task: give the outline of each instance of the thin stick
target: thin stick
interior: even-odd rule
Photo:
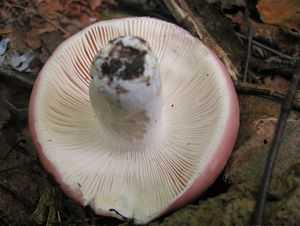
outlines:
[[[246,60],[244,73],[243,78],[243,82],[246,82],[247,80],[248,71],[250,58],[251,56],[251,51],[253,36],[253,30],[251,24],[249,20],[249,12],[247,8],[246,11],[246,17],[248,25],[248,40],[247,55]]]
[[[35,79],[33,75],[29,73],[23,73],[12,70],[5,69],[0,67],[0,76],[3,76],[8,79],[15,79],[25,84],[29,87],[32,87],[35,81]]]
[[[20,140],[6,152],[2,157],[1,159],[0,157],[0,163],[2,163],[9,155],[12,151],[18,147],[21,143],[25,143],[25,140],[22,139]]]
[[[214,33],[210,33],[207,28],[208,26],[207,24],[202,22],[202,19],[195,15],[192,9],[187,2],[191,2],[186,0],[163,0],[164,3],[170,11],[172,15],[173,15],[177,22],[183,25],[195,36],[196,36],[212,49],[219,57],[225,65],[230,76],[234,82],[238,81],[239,74],[238,71],[237,63],[233,63],[231,58],[232,54],[230,54],[221,47],[216,40],[212,35]],[[196,1],[200,3],[202,1]]]
[[[33,159],[27,162],[25,162],[21,164],[14,166],[8,168],[0,169],[0,175],[6,172],[19,169],[24,168],[22,167],[32,166],[35,162],[38,163],[37,159]]]
[[[59,25],[55,23],[50,19],[46,16],[40,13],[33,9],[28,8],[21,6],[9,3],[4,3],[7,5],[11,7],[18,8],[25,10],[39,16],[49,23],[51,24],[62,32],[66,35],[70,36],[70,32],[69,32],[63,28]]]
[[[292,61],[292,62],[299,59],[294,59],[298,57],[296,56],[290,56],[279,51],[274,49],[259,42],[253,39],[252,42],[254,44],[257,46],[258,46],[264,49],[277,55],[281,57]],[[242,34],[237,32],[236,34],[240,37],[244,39],[248,40],[248,37]]]
[[[300,63],[299,63],[294,74],[289,86],[288,92],[285,100],[282,105],[281,110],[280,116],[277,124],[275,132],[270,149],[263,176],[262,179],[259,191],[258,201],[257,201],[253,217],[253,223],[256,225],[262,225],[264,218],[264,212],[266,201],[268,190],[270,183],[278,151],[281,137],[282,137],[286,122],[292,106],[293,100],[297,91],[298,86],[300,79]]]
[[[57,210],[58,223],[59,222],[61,222],[61,218],[59,210]]]
[[[14,111],[20,114],[21,114],[28,111],[28,109],[26,108],[18,108],[12,103],[3,96],[0,96],[0,101],[2,100],[6,105]]]
[[[0,35],[2,35],[9,34],[13,32],[13,29],[0,29]]]
[[[276,91],[258,87],[252,87],[248,85],[243,85],[242,83],[238,83],[235,87],[236,90],[238,94],[245,94],[249,95],[260,96],[270,99],[282,102],[283,101],[285,100],[286,96],[285,94],[277,92]],[[293,102],[292,108],[293,110],[300,111],[300,100],[295,98]]]

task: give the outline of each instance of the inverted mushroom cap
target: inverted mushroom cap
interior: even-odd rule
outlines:
[[[224,67],[217,57],[204,44],[176,25],[150,18],[126,18],[95,23],[63,42],[56,50],[44,66],[34,86],[29,109],[29,123],[31,135],[41,160],[47,171],[52,174],[60,184],[65,193],[83,205],[90,205],[98,214],[116,217],[120,219],[133,219],[135,223],[145,224],[169,210],[175,209],[195,198],[211,185],[223,169],[235,143],[239,124],[239,111],[237,97],[232,83]],[[142,143],[136,142],[119,143],[107,138],[104,129],[95,116],[89,96],[90,70],[93,59],[103,46],[111,40],[123,35],[140,37],[148,42],[157,57],[161,75],[161,117],[156,134],[157,140]]]

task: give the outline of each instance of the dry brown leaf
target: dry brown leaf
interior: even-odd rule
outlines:
[[[83,27],[85,27],[91,24],[90,16],[89,16],[86,14],[82,14],[80,17],[79,21],[80,21]]]
[[[263,82],[266,87],[277,92],[285,94],[287,93],[289,84],[289,81],[281,76],[277,75],[275,76],[268,76],[265,78],[264,78]],[[296,97],[294,98],[300,98],[300,91],[299,89],[297,93],[296,91]]]
[[[64,6],[64,13],[69,16],[79,16],[83,13],[87,13],[85,12],[83,12],[87,10],[87,7],[83,6],[85,5],[79,4],[81,2],[72,1],[74,0],[69,0],[69,2],[68,0]]]
[[[29,47],[33,49],[37,49],[38,48],[42,45],[41,36],[41,35],[45,33],[57,31],[59,29],[51,24],[47,23],[43,23],[41,27],[39,28],[34,27],[28,32],[26,34],[25,40],[24,40]]]
[[[22,52],[26,49],[26,45],[24,41],[24,32],[23,34],[20,30],[20,27],[16,26],[13,30],[15,30],[7,35],[6,34],[7,39],[8,37],[10,41],[8,45],[9,45],[9,48],[14,50]]]
[[[40,39],[38,33],[39,35],[38,30],[34,29],[33,28],[30,32],[26,33],[25,40],[24,40],[25,42],[30,48],[35,49],[39,48],[40,47],[42,43]]]
[[[102,4],[102,0],[88,0],[88,2],[90,6],[91,9],[94,10]]]
[[[248,30],[248,25],[247,20],[245,16],[242,11],[238,11],[237,13],[233,14],[225,14],[225,16],[229,18],[232,22],[239,25],[239,28],[243,33]]]
[[[240,125],[238,137],[235,147],[236,150],[241,144],[242,144],[255,132],[255,128],[253,128],[253,122],[261,119],[268,118],[278,118],[280,111],[280,104],[276,102],[262,98],[254,96],[242,95],[239,96],[240,106],[240,113],[241,111],[240,120]]]
[[[256,7],[260,14],[261,19],[266,23],[282,26],[300,32],[300,1],[298,0],[260,0],[257,5]]]
[[[61,33],[57,31],[56,32],[52,32],[46,33],[42,35],[41,36],[41,40],[43,41],[43,45],[47,50],[50,53],[52,53],[58,45],[62,42],[63,38]]]
[[[231,160],[226,170],[226,178],[233,183],[238,183],[251,180],[256,182],[260,181],[272,139],[273,134],[278,120],[274,118],[265,118],[253,122],[253,127],[255,130],[250,136],[248,140],[236,150],[234,156],[233,154]],[[296,163],[300,163],[300,148],[299,150],[300,142],[300,120],[291,119],[287,121],[286,129],[282,139],[276,164],[273,173],[273,177],[276,177],[280,175],[291,165]]]
[[[293,37],[287,33],[287,29],[283,29],[280,27],[270,24],[261,23],[249,18],[249,23],[246,18],[246,17],[242,11],[239,11],[233,14],[225,14],[231,21],[237,25],[241,33],[247,36],[249,35],[249,24],[253,31],[253,38],[257,40],[262,40],[270,44],[266,44],[268,45],[273,44],[271,45],[277,46],[284,52],[292,52],[299,51],[300,40]]]
[[[62,12],[64,8],[63,4],[59,1],[61,0],[42,0],[44,1],[40,1],[40,3],[38,5],[37,10],[41,13],[47,14],[51,12]]]
[[[262,175],[265,163],[273,136],[279,114],[280,104],[263,98],[251,96],[240,96],[241,110],[241,124],[236,146],[228,164],[226,170],[225,175],[228,180],[233,183],[238,183],[251,180],[252,181],[258,182]],[[291,165],[295,163],[300,163],[300,117],[299,113],[293,112],[288,119],[286,128],[282,139],[277,161],[274,171],[274,176],[278,176]]]
[[[269,76],[263,79],[265,80],[263,81],[265,86],[277,91],[277,92],[286,93],[288,88],[289,82],[284,78],[280,76]]]
[[[34,49],[38,49],[41,45],[42,43],[38,35],[37,34],[39,33],[33,30],[32,31],[27,33],[25,37],[25,42],[30,48]]]

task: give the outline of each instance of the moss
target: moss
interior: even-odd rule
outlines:
[[[111,14],[110,14],[108,10],[103,10],[100,15],[100,19],[103,20],[109,20],[113,19]]]

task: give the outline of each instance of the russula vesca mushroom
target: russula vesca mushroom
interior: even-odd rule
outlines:
[[[195,198],[212,184],[224,167],[234,145],[239,125],[239,110],[237,98],[233,85],[224,67],[217,57],[204,44],[176,25],[150,18],[124,18],[96,23],[76,34],[62,43],[51,56],[40,73],[34,87],[30,102],[29,121],[31,135],[41,160],[47,171],[53,174],[67,195],[84,205],[90,205],[97,214],[112,216],[122,219],[132,219],[135,223],[144,224],[166,212],[179,207]]]

